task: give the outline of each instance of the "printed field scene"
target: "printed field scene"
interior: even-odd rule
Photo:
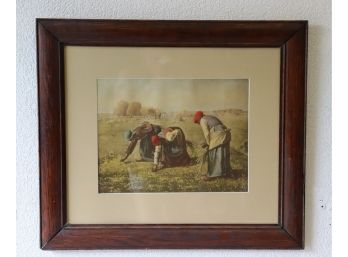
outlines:
[[[99,193],[126,193],[139,192],[143,193],[170,192],[248,192],[248,80],[244,79],[99,79],[97,84],[98,96],[98,183]]]

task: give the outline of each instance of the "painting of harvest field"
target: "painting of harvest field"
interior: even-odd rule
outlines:
[[[97,79],[98,107],[98,181],[99,193],[118,193],[201,192],[248,192],[248,95],[249,81],[245,79],[115,79]]]

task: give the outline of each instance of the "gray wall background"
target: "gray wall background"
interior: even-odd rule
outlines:
[[[262,256],[287,256],[291,257],[306,256],[316,256],[325,257],[331,255],[331,0],[236,0],[232,1],[226,0],[181,0],[177,1],[165,0],[137,1],[105,0],[17,0],[17,196],[17,256],[33,257],[46,256],[84,257],[105,256],[147,256],[151,257],[166,256],[225,256],[251,257]],[[307,121],[306,198],[306,246],[304,251],[208,250],[154,250],[134,251],[130,250],[114,251],[43,251],[39,249],[39,188],[37,100],[35,21],[36,17],[69,18],[130,19],[170,19],[255,20],[277,20],[309,19],[308,78]]]

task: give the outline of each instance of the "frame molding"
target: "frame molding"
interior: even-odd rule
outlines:
[[[306,83],[307,39],[308,21],[178,21],[126,20],[86,20],[36,19],[37,43],[37,59],[39,126],[40,194],[41,248],[45,250],[52,249],[142,249],[146,248],[161,249],[231,248],[246,249],[304,249],[304,195]],[[277,225],[266,225],[258,224],[252,225],[234,224],[216,225],[179,225],[175,224],[161,225],[72,225],[67,223],[66,214],[65,104],[64,97],[64,49],[65,45],[94,46],[135,46],[190,47],[281,47],[280,111],[279,184],[279,217]]]

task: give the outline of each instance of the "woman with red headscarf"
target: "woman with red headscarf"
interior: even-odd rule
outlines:
[[[230,131],[217,117],[210,115],[204,115],[202,111],[197,111],[194,116],[194,123],[200,124],[205,138],[206,142],[202,147],[207,148],[208,171],[205,179],[208,179],[227,175],[231,171],[230,158],[230,145],[231,135]]]

